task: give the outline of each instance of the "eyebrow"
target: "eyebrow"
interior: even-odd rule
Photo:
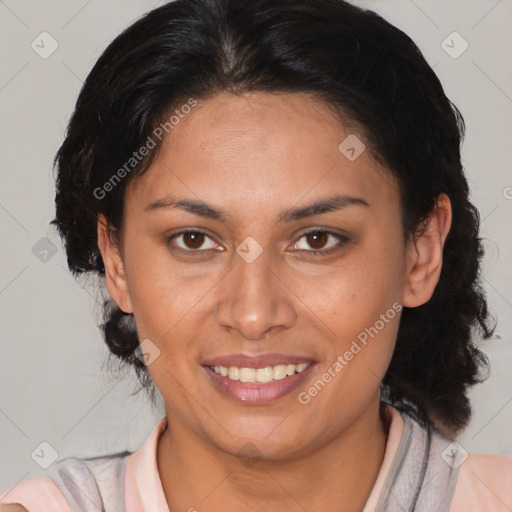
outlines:
[[[290,222],[317,215],[343,209],[349,206],[355,205],[359,206],[370,207],[369,203],[361,198],[344,195],[336,195],[315,201],[305,206],[288,209],[281,213],[278,220],[280,222]],[[224,222],[229,221],[230,216],[226,211],[214,207],[200,200],[184,199],[178,200],[167,197],[153,201],[145,207],[144,211],[148,212],[163,208],[180,208],[190,213],[202,216],[203,217]]]

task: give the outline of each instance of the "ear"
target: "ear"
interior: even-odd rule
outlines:
[[[428,219],[421,227],[420,231],[415,234],[414,238],[408,241],[406,247],[406,273],[403,293],[402,304],[407,307],[417,307],[429,301],[433,294],[441,273],[444,243],[451,227],[452,215],[451,202],[445,193],[439,195]]]
[[[98,237],[98,247],[101,253],[105,269],[106,286],[110,295],[122,311],[126,313],[132,313],[133,309],[130,300],[126,276],[124,269],[123,261],[118,246],[114,243],[105,215],[101,214],[98,217],[97,231]]]

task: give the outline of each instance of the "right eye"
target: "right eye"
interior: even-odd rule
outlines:
[[[176,239],[177,249],[186,252],[203,252],[209,249],[216,249],[216,244],[204,231],[194,230],[187,230],[172,235],[168,239],[168,244],[174,249],[171,245]],[[210,239],[211,243],[210,247],[208,247],[201,249],[206,239]]]

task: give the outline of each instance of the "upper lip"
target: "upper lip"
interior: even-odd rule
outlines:
[[[247,368],[261,368],[280,365],[281,364],[297,364],[313,362],[311,357],[287,354],[273,353],[266,353],[262,354],[253,355],[241,354],[235,354],[223,355],[207,359],[203,364],[205,366],[209,366],[213,367],[217,366]]]

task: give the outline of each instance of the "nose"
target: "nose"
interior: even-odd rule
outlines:
[[[256,260],[250,263],[235,254],[233,258],[234,267],[223,281],[222,298],[217,305],[216,312],[218,324],[230,331],[237,331],[238,335],[244,339],[256,341],[265,339],[269,335],[270,331],[291,328],[297,320],[297,314],[291,299],[295,296],[283,276],[279,275],[278,264],[271,268],[270,255],[265,249]]]

